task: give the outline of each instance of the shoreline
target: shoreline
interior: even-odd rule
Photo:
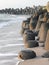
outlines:
[[[46,49],[45,51],[43,47],[38,47],[40,48],[37,47],[35,48],[29,48],[27,49],[32,50],[36,52],[37,56],[36,58],[32,59],[25,60],[21,62],[18,63],[18,65],[31,65],[29,64],[38,65],[49,65],[49,58],[42,58],[41,55],[44,55],[42,54],[46,52]]]
[[[16,63],[20,60],[17,58],[17,54],[18,54],[20,50],[25,49],[23,44],[23,40],[22,37],[20,33],[21,26],[21,22],[26,19],[27,16],[19,16],[18,18],[16,17],[13,18],[15,19],[12,24],[12,21],[11,24],[8,25],[1,28],[0,29],[0,65],[16,65]],[[29,17],[29,16],[28,15],[28,17]],[[14,23],[14,21],[15,21],[15,22]],[[6,62],[6,60],[7,60],[7,61]]]

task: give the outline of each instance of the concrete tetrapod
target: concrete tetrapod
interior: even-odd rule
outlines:
[[[37,13],[33,15],[35,16],[31,18],[29,26],[30,30],[34,30],[36,27],[38,20],[39,16],[37,14]]]
[[[46,8],[49,13],[49,2],[48,0]]]
[[[30,40],[28,41],[24,44],[26,48],[30,48],[37,47],[39,46],[38,42],[34,40]]]
[[[30,27],[29,25],[30,29],[30,30],[34,30],[36,28],[37,29],[40,28],[41,22],[39,24],[39,22],[41,19],[41,17],[42,19],[44,14],[44,23],[46,19],[47,21],[47,18],[45,14],[47,11],[46,9],[42,10],[41,8],[40,11],[39,11],[35,13],[34,14],[32,18],[31,16],[30,23]],[[37,28],[35,27],[37,26]],[[39,21],[38,22],[38,20],[39,20]]]
[[[49,58],[49,51],[48,51],[41,56],[44,58]]]
[[[23,34],[26,29],[29,29],[30,18],[28,18],[28,19],[22,22],[22,27],[21,34]]]
[[[48,52],[49,50],[49,31],[48,29],[46,40],[45,44],[45,48]]]
[[[38,38],[39,36],[39,41],[40,43],[44,43],[46,39],[47,32],[49,28],[49,23],[42,23],[39,33]]]
[[[39,19],[36,26],[35,31],[39,31],[40,28],[43,21],[40,20],[43,18],[43,15],[41,15],[40,14]]]
[[[36,57],[36,53],[34,51],[28,50],[22,50],[24,51],[20,51],[18,55],[18,59],[19,58],[23,60],[31,59]]]
[[[25,43],[30,40],[35,40],[35,34],[30,30],[26,30],[23,35],[23,39],[24,43]]]
[[[29,27],[30,19],[26,19],[28,20],[24,20],[22,23],[22,28],[28,28]]]

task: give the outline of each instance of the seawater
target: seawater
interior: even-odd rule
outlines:
[[[17,58],[19,51],[20,51],[26,48],[24,48],[23,39],[20,33],[22,21],[27,19],[27,18],[31,16],[27,15],[16,15],[4,14],[0,14],[0,65],[18,65],[19,61],[21,61]]]

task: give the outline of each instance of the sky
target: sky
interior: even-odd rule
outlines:
[[[46,4],[49,0],[0,0],[0,9],[11,8],[25,8],[27,6],[33,7],[33,5],[46,5]]]

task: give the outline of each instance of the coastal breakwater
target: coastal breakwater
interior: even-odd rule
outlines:
[[[26,20],[22,22],[22,30],[21,33],[22,33],[23,41],[24,41],[24,46],[26,48],[26,50],[22,50],[22,51],[21,50],[18,56],[20,59],[24,60],[23,62],[20,62],[18,65],[30,65],[30,64],[33,64],[33,65],[40,65],[40,64],[43,65],[43,64],[45,65],[46,64],[49,65],[49,60],[48,59],[49,58],[49,41],[48,38],[49,36],[48,36],[49,35],[49,13],[47,9],[42,9],[41,7],[38,11],[35,12],[31,17]],[[39,62],[39,61],[41,61]],[[40,62],[42,62],[40,63]]]

